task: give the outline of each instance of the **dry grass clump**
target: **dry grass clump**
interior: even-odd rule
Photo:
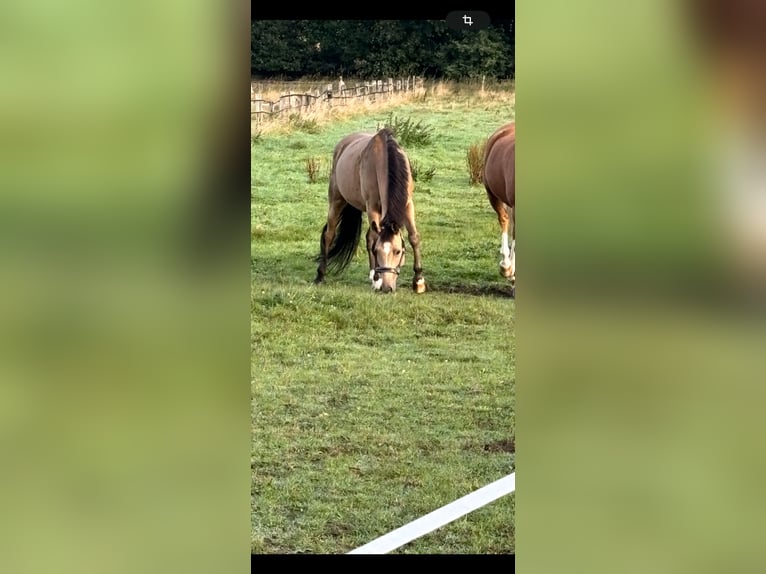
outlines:
[[[468,171],[470,185],[477,185],[482,183],[483,179],[484,154],[486,146],[486,140],[483,140],[470,145],[466,153],[466,160]]]

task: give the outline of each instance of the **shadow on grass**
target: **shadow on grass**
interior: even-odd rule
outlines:
[[[433,292],[446,293],[454,293],[475,296],[490,296],[515,299],[515,288],[509,283],[501,284],[503,283],[464,283],[452,282],[450,283],[436,283],[429,285],[429,290]]]

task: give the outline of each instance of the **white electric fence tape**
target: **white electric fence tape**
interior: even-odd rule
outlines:
[[[514,472],[428,514],[347,553],[350,554],[385,554],[404,545],[508,494],[515,491],[515,472]]]

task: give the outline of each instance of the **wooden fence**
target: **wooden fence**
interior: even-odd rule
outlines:
[[[341,79],[337,84],[331,83],[326,84],[323,89],[317,88],[307,92],[290,91],[282,93],[276,101],[265,100],[260,92],[256,88],[256,84],[251,83],[251,121],[263,121],[280,116],[283,112],[294,113],[300,113],[318,106],[330,107],[347,105],[362,100],[373,102],[380,98],[384,98],[397,93],[403,93],[422,88],[424,84],[423,78],[412,76],[399,79],[388,78],[386,82],[382,80],[371,81],[349,87]]]

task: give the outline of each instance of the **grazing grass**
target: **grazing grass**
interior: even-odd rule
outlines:
[[[287,132],[263,133],[252,148],[252,311],[252,553],[344,553],[514,471],[515,456],[515,302],[509,284],[498,274],[500,232],[483,188],[471,187],[466,162],[468,148],[514,116],[512,94],[482,95],[466,90],[440,93],[377,112],[364,108],[358,115]],[[418,296],[411,291],[412,259],[409,251],[395,295],[371,292],[363,244],[343,276],[329,276],[325,285],[313,286],[320,234],[327,212],[327,185],[333,146],[343,135],[356,130],[374,130],[393,115],[430,128],[430,142],[407,150],[411,160],[432,175],[416,182],[415,201],[428,292]],[[514,553],[514,498],[511,494],[395,551],[399,553]],[[306,157],[323,158],[313,184],[307,179]]]

